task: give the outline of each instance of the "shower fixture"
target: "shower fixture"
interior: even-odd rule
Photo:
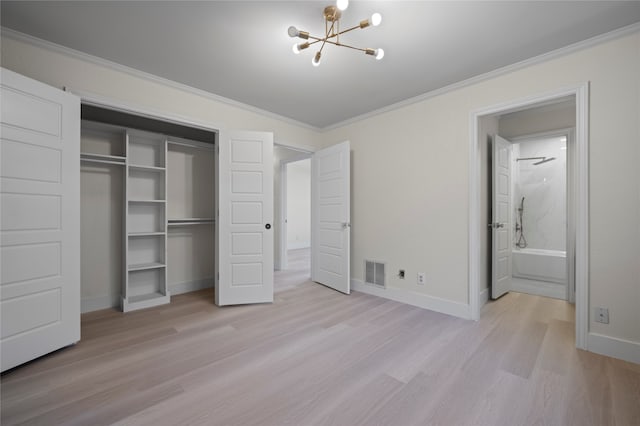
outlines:
[[[535,165],[539,165],[556,159],[556,157],[527,157],[525,158],[517,158],[516,161],[535,160],[541,160],[534,163],[532,164]]]
[[[516,220],[516,226],[515,228],[516,232],[516,236],[519,232],[519,236],[515,245],[519,248],[527,248],[527,243],[526,239],[524,235],[523,221],[524,209],[524,203],[525,197],[522,197],[519,208],[517,209],[518,213],[518,217]]]

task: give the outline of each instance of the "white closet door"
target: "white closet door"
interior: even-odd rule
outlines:
[[[312,240],[312,280],[349,295],[350,293],[350,143],[347,141],[322,150],[316,151],[312,158],[312,192],[311,196],[312,208],[311,218]]]
[[[80,163],[79,159],[80,131],[80,103],[77,97],[1,68],[1,162],[0,185],[1,211],[0,231],[1,245],[1,291],[0,296],[1,324],[1,370],[6,370],[78,341],[80,337]]]
[[[216,304],[220,306],[227,305],[273,302],[274,249],[273,240],[273,134],[261,132],[229,132],[220,136],[218,167],[218,203],[219,217],[215,224],[218,237],[218,277],[216,281],[215,292]]]

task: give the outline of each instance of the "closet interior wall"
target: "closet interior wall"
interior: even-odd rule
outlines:
[[[154,297],[145,295],[145,286],[156,287],[161,300],[164,290],[168,296],[214,286],[215,256],[214,213],[215,193],[215,160],[213,144],[160,134],[146,133],[155,136],[161,145],[157,152],[164,152],[165,157],[156,171],[134,170],[130,165],[134,163],[133,153],[127,151],[127,138],[141,131],[126,127],[83,120],[81,132],[81,290],[82,312],[111,308],[132,310],[155,304],[123,304],[123,296],[128,293],[139,301]],[[150,198],[157,198],[156,202],[140,202],[146,191],[146,175],[153,176],[155,172],[158,176],[157,190],[153,190]],[[135,258],[144,257],[155,239],[166,243],[158,245],[148,267]],[[132,232],[154,234],[131,236]],[[149,222],[147,210],[154,211]],[[137,178],[144,178],[141,183],[131,182]]]

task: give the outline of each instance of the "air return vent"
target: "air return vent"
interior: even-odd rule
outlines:
[[[386,288],[385,279],[385,264],[383,263],[373,261],[365,260],[365,282],[369,284],[377,286],[381,288]]]

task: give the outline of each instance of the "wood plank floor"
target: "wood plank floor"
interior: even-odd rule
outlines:
[[[640,366],[574,349],[573,307],[563,301],[513,293],[485,306],[480,322],[467,321],[359,293],[346,296],[306,280],[277,292],[274,304],[219,308],[214,307],[212,291],[202,291],[173,297],[171,305],[125,314],[109,310],[82,315],[82,342],[2,375],[2,424],[81,425],[361,425],[640,425]]]

